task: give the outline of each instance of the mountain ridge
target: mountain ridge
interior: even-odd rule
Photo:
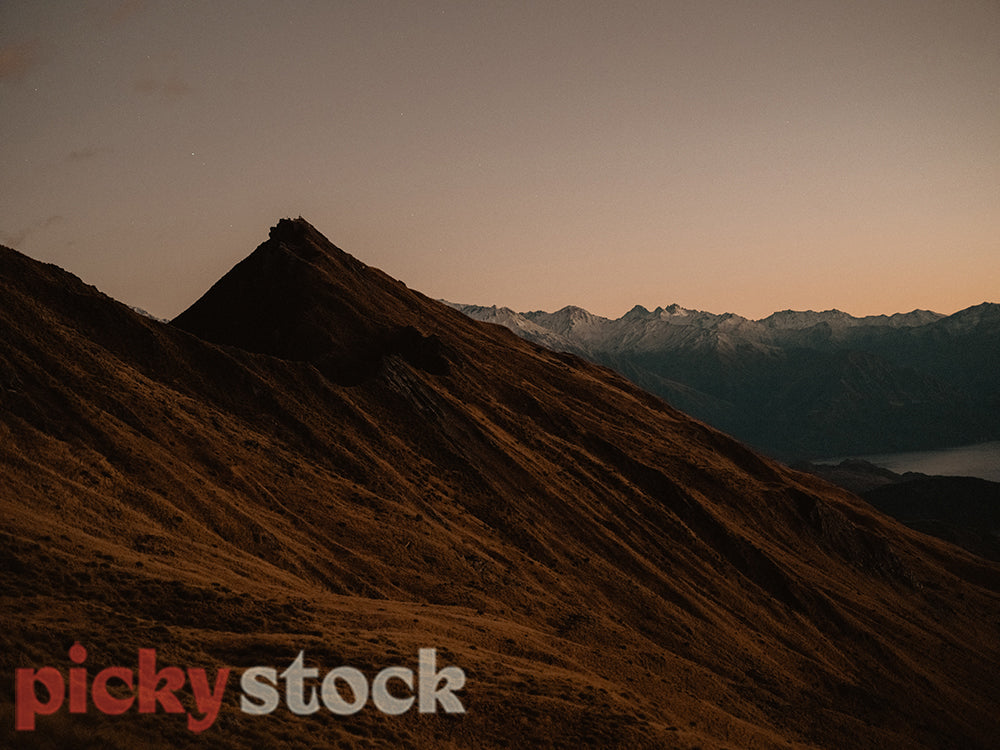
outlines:
[[[754,322],[737,315],[687,310],[675,305],[650,311],[638,305],[617,320],[586,315],[577,307],[572,322],[566,312],[493,313],[487,308],[455,306],[478,319],[498,323],[536,342],[578,354],[612,368],[682,409],[769,453],[786,460],[939,448],[1000,438],[1000,304],[983,303],[947,316],[924,310],[859,318],[837,311],[781,311]],[[557,334],[550,339],[537,326]]]
[[[849,325],[866,325],[884,322],[888,325],[913,327],[951,316],[925,309],[915,309],[909,312],[855,316],[835,308],[821,311],[783,309],[757,319],[750,318],[731,312],[717,313],[691,308],[686,308],[676,303],[650,309],[638,303],[618,318],[612,318],[589,312],[586,308],[575,305],[566,305],[553,312],[538,310],[518,312],[506,306],[490,305],[486,306],[438,300],[457,309],[466,307],[504,310],[530,319],[535,316],[553,316],[573,313],[606,322],[616,322],[638,318],[661,318],[697,315],[702,316],[735,318],[749,322],[763,324],[773,328],[792,327],[808,327],[817,323],[834,321]],[[996,303],[983,302],[969,307],[952,314],[989,308]]]

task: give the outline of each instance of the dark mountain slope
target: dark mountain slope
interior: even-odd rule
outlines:
[[[177,716],[68,714],[38,717],[38,731],[13,735],[9,692],[0,708],[7,745],[131,747],[502,746],[739,747],[990,747],[1000,727],[996,664],[1000,655],[1000,568],[906,529],[839,489],[767,461],[726,436],[677,412],[608,370],[533,346],[499,327],[477,323],[342,254],[303,220],[280,222],[270,238],[170,327],[142,317],[64,272],[0,250],[0,502],[4,577],[0,586],[0,670],[47,665],[68,669],[68,645],[84,641],[92,667],[135,663],[137,648],[157,648],[162,664],[286,667],[299,651],[323,669],[350,663],[370,675],[390,664],[414,665],[417,648],[437,647],[440,659],[467,671],[463,716],[383,716],[370,706],[352,717],[297,716],[282,708],[263,718],[240,713],[234,677],[219,721],[202,735],[191,735]]]
[[[898,518],[912,528],[943,538],[990,559],[1000,562],[1000,484],[973,477],[932,476],[916,478],[874,489],[865,493],[865,498],[877,508]]]
[[[270,239],[222,278],[206,295],[172,322],[177,326],[190,331],[208,341],[226,344],[287,359],[311,361],[338,383],[356,383],[374,373],[384,356],[400,353],[412,364],[435,372],[447,369],[436,339],[421,336],[406,320],[420,321],[422,305],[416,303],[414,294],[376,269],[371,269],[338,249],[306,223],[284,220],[271,230]]]
[[[859,459],[849,459],[833,465],[803,463],[797,467],[858,494],[878,509],[896,518],[911,528],[939,537],[988,559],[1000,562],[1000,483],[974,477],[954,476],[933,476],[912,472],[900,474]]]

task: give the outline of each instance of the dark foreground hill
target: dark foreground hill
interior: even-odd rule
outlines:
[[[875,488],[864,493],[864,498],[875,507],[903,521],[907,526],[955,543],[977,554],[1000,562],[1000,484],[974,477],[928,476]]]
[[[1000,439],[1000,304],[984,303],[947,316],[925,311],[856,318],[840,311],[808,312],[783,311],[755,322],[729,313],[721,315],[671,306],[650,311],[638,305],[620,319],[610,320],[571,306],[554,313],[539,312],[517,313],[505,308],[456,305],[475,319],[503,324],[527,339],[560,351],[574,352],[612,368],[681,409],[774,456],[790,460],[943,448]]]
[[[899,474],[860,459],[848,459],[834,465],[804,463],[796,466],[860,495],[877,509],[896,518],[911,528],[939,537],[988,559],[1000,562],[1000,483],[974,477],[954,476],[933,476],[912,472]]]
[[[8,687],[0,696],[0,746],[101,748],[258,747],[991,748],[1000,731],[1000,567],[882,517],[854,495],[764,459],[731,439],[681,414],[606,369],[529,344],[504,329],[472,321],[349,257],[301,220],[279,222],[269,239],[170,326],[146,319],[61,270],[0,249],[0,670]],[[241,711],[240,674],[254,665],[286,670],[302,651],[305,668],[357,667],[369,681],[385,666],[415,667],[422,648],[435,648],[438,664],[464,669],[463,713],[382,713],[370,704],[354,715],[294,713],[283,703],[266,716]],[[68,670],[92,683],[107,666],[139,670],[139,649],[156,649],[157,665],[232,670],[217,721],[197,735],[179,714],[141,712],[120,680],[81,699]],[[69,680],[64,704],[29,731],[14,731],[14,670],[47,668],[48,680]],[[92,705],[93,694],[117,699],[125,712],[107,716]],[[182,706],[201,718],[187,686]]]

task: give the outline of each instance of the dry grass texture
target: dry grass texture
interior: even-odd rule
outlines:
[[[1000,733],[1000,567],[903,528],[842,490],[769,462],[601,368],[532,346],[499,327],[476,323],[353,260],[300,220],[279,223],[270,239],[170,327],[141,317],[60,270],[0,249],[0,568],[0,672],[8,686],[0,696],[1,746],[63,748],[277,747],[989,748]],[[108,665],[135,666],[138,648],[157,648],[160,664],[235,670],[215,726],[197,736],[175,715],[57,714],[39,717],[35,733],[13,732],[13,671],[20,666],[70,668],[67,650],[76,640],[86,645],[91,674]],[[383,715],[370,706],[352,717],[242,714],[238,708],[238,673],[255,664],[284,669],[304,648],[308,663],[324,669],[352,664],[370,676],[393,663],[414,668],[420,647],[437,647],[439,662],[466,670],[465,715]]]

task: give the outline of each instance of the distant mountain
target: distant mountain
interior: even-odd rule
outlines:
[[[435,302],[340,250],[303,219],[279,221],[265,241],[169,326],[140,315],[64,271],[0,247],[0,642],[0,746],[49,748],[582,747],[659,748],[994,748],[1000,720],[1000,566],[905,527],[840,488],[762,457],[726,435],[679,412],[605,367],[543,348]],[[332,694],[311,716],[285,702],[264,716],[242,711],[240,674],[259,665],[304,703],[320,686],[303,671],[354,667],[368,684],[386,666],[415,670],[418,650],[434,648],[437,666],[463,669],[462,714],[381,713],[370,702],[351,716],[330,713]],[[198,718],[213,675],[232,669],[217,720],[197,736],[153,694],[172,696],[173,665],[202,670],[202,692],[181,671],[178,709]],[[33,732],[14,729],[15,669],[39,676],[27,705],[56,703],[49,685],[68,683],[64,705],[38,711]],[[123,676],[140,663],[139,649],[154,649],[162,676],[140,665],[139,701]],[[416,687],[396,678],[388,685],[398,706]],[[570,327],[595,325],[580,313],[565,314]]]
[[[822,312],[785,310],[756,321],[727,313],[722,315],[672,306],[651,311],[639,305],[614,321],[571,306],[558,311],[516,313],[506,308],[453,305],[473,318],[506,326],[524,338],[558,350],[572,352],[615,369],[673,405],[773,455],[788,459],[940,448],[1000,438],[1000,305],[986,303],[946,316],[925,310],[859,318],[834,309]]]

